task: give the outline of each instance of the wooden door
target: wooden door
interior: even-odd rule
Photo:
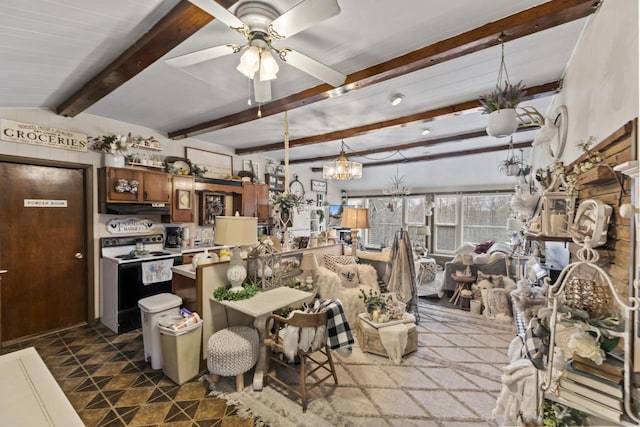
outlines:
[[[270,210],[269,199],[269,186],[266,184],[256,184],[256,208],[257,212],[258,222],[265,223],[269,221]]]
[[[139,186],[142,182],[142,171],[123,168],[114,168],[108,167],[100,171],[100,185],[105,185],[105,189],[107,197],[106,202],[137,202],[141,200],[139,191],[117,191],[118,181],[123,179],[129,182],[134,180],[138,182]],[[102,184],[102,179],[103,173],[105,176],[105,182]]]
[[[256,202],[256,185],[252,183],[247,182],[243,182],[242,205],[242,216],[257,217]]]
[[[143,183],[143,202],[164,203],[171,203],[171,175],[167,173],[144,172]]]
[[[3,341],[12,340],[57,329],[87,321],[88,287],[86,233],[87,227],[85,185],[85,171],[81,169],[72,169],[0,162],[0,179],[3,189],[3,196],[0,200],[0,266],[8,271],[2,277],[2,293],[0,297],[1,335]]]
[[[182,176],[174,175],[172,177],[173,199],[171,206],[171,215],[170,222],[177,223],[193,222],[194,218],[194,178],[190,176]]]

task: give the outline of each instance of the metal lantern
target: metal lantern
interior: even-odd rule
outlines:
[[[553,180],[547,189],[543,192],[538,205],[538,219],[532,219],[528,232],[548,237],[570,238],[570,227],[573,222],[575,211],[575,204],[577,197],[576,185],[575,179],[566,175],[564,171],[564,165],[558,161],[554,163]]]
[[[249,254],[247,260],[248,275],[250,282],[262,289],[265,290],[280,286],[280,264],[281,258],[279,254],[275,252],[271,240],[267,239],[257,245]]]

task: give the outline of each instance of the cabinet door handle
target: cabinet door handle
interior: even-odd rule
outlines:
[[[147,192],[148,191],[144,191],[144,200],[147,200],[148,199]]]
[[[84,255],[82,253],[78,252],[73,256],[77,259],[83,259]]]

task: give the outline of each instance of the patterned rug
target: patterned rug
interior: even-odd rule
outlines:
[[[339,385],[335,386],[330,382],[310,390],[308,411],[304,414],[298,401],[272,383],[261,392],[254,392],[251,387],[252,372],[245,375],[245,384],[249,384],[242,393],[235,392],[235,378],[222,378],[220,382],[211,388],[211,393],[239,406],[239,413],[258,417],[258,425],[279,427],[302,426],[461,426],[485,426],[491,424],[491,413],[500,390],[500,376],[507,361],[507,347],[514,334],[514,325],[492,323],[479,316],[466,312],[420,303],[421,322],[418,326],[418,350],[404,357],[400,365],[394,365],[388,358],[366,353],[356,346],[350,357],[341,357],[334,352]],[[291,374],[285,381],[298,384],[297,376]]]

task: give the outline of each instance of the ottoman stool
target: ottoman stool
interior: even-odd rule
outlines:
[[[208,340],[208,354],[207,365],[211,378],[212,383],[217,382],[220,376],[236,376],[236,389],[240,393],[244,388],[243,374],[252,368],[255,364],[258,358],[259,344],[259,339],[257,330],[253,328],[245,326],[233,326],[214,333]]]

